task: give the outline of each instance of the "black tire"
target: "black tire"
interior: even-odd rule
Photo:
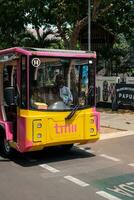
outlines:
[[[2,152],[3,156],[7,157],[11,156],[12,152],[12,149],[9,143],[9,141],[7,141],[5,136],[5,132],[1,127],[0,132],[0,145]]]
[[[9,141],[8,141],[4,138],[2,142],[2,151],[4,155],[4,156],[8,157],[12,155],[12,149],[9,143]]]

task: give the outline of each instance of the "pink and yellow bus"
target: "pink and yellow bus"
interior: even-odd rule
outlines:
[[[36,48],[25,48],[16,47],[7,49],[0,50],[0,145],[3,151],[8,156],[14,148],[15,149],[20,152],[24,152],[41,150],[46,147],[57,146],[67,149],[71,148],[75,144],[83,144],[92,142],[96,142],[99,138],[100,124],[99,114],[96,110],[95,105],[95,69],[96,53],[92,52],[65,50],[42,49]]]

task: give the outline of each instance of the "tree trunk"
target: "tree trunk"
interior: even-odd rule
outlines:
[[[92,18],[93,21],[96,21],[98,14],[99,7],[101,3],[102,0],[93,0],[93,5]]]
[[[70,47],[68,48],[72,49],[76,49],[77,44],[79,36],[80,31],[82,30],[84,26],[86,26],[88,21],[88,17],[84,17],[86,18],[81,19],[83,20],[77,21],[71,36],[69,44],[70,44]]]

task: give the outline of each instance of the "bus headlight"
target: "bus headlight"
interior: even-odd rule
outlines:
[[[41,133],[37,133],[37,138],[42,138],[42,134]]]
[[[94,133],[94,128],[90,128],[90,133]]]
[[[94,122],[95,122],[93,118],[90,119],[90,124],[94,124]]]
[[[40,123],[38,123],[37,126],[37,128],[42,128],[42,124]]]

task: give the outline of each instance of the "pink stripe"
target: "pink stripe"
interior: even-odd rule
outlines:
[[[21,48],[16,47],[15,50],[17,52],[22,54],[29,55],[30,57],[31,53],[31,52]]]
[[[32,52],[31,51],[32,55],[37,56],[45,56],[52,57],[50,56],[55,57],[64,57],[79,58],[96,58],[96,53],[84,53],[86,54],[82,53],[84,54],[78,53],[67,53],[53,52],[47,52],[43,51],[45,52]]]
[[[26,131],[26,119],[22,117],[19,117],[18,122],[18,127],[17,131],[18,135],[17,142],[17,149],[21,152],[25,152],[29,150],[33,145],[32,141],[28,141],[26,135],[27,134]]]
[[[12,47],[14,48],[3,49],[5,50],[0,50],[0,54],[6,54],[15,52],[18,53],[16,52],[26,55],[31,55],[31,52],[26,50],[22,48],[16,47]]]
[[[30,60],[28,55],[27,60],[27,107],[29,110],[29,93],[30,95],[29,90],[30,90],[29,85],[29,75],[30,77],[29,70],[29,60]],[[28,88],[29,88],[29,89],[28,90]]]
[[[100,114],[101,113],[97,112],[94,114],[97,116],[97,120],[96,125],[98,131],[100,131]]]
[[[100,113],[96,111],[96,107],[95,107],[91,109],[93,110],[91,111],[95,114],[93,114],[95,118],[97,130],[100,131]]]
[[[13,140],[13,131],[12,122],[8,122],[0,121],[0,125],[2,125],[5,131],[7,141],[8,140]]]
[[[37,51],[29,51],[19,47],[14,47],[12,48],[1,50],[0,49],[0,54],[6,54],[14,52],[17,52],[25,55],[29,55],[30,57],[30,55],[41,56],[49,56],[50,58],[50,56],[54,57],[52,56],[57,57],[65,57],[80,58],[96,58],[96,54],[95,52],[89,53],[65,53],[67,52],[63,53],[59,51],[60,52],[49,52],[49,49],[47,52],[47,50],[43,52]]]

